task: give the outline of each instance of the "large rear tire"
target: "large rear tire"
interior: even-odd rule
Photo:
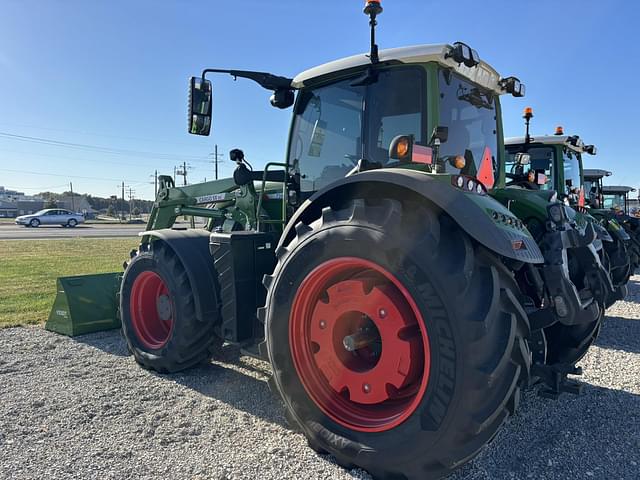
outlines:
[[[517,286],[512,275],[495,255],[476,244],[442,211],[435,212],[416,202],[355,200],[348,208],[324,208],[322,217],[308,225],[298,223],[294,240],[278,250],[278,263],[273,276],[264,278],[268,291],[266,314],[266,334],[275,383],[291,418],[297,423],[315,450],[333,454],[341,465],[362,467],[378,478],[441,478],[475,457],[517,407],[521,386],[527,384],[531,358],[526,339],[529,333],[528,319],[518,300]],[[355,351],[348,351],[345,346],[363,339],[366,345]]]
[[[125,272],[121,288],[120,305],[123,332],[135,360],[144,367],[163,373],[177,372],[193,366],[211,357],[223,342],[214,331],[220,320],[219,312],[204,319],[198,317],[194,292],[198,285],[191,285],[185,268],[174,251],[162,241],[154,241],[134,257]],[[213,261],[209,264],[202,264],[201,268],[213,268]]]

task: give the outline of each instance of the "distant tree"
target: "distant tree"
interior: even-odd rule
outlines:
[[[109,205],[106,212],[106,215],[110,217],[115,217],[116,215],[115,209],[114,209],[113,205]]]
[[[56,208],[58,207],[56,198],[52,195],[54,194],[50,194],[46,199],[44,206],[44,208]]]
[[[139,208],[138,207],[134,207],[134,209],[132,211],[133,216],[139,216],[141,212]]]

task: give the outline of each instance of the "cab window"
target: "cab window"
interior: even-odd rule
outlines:
[[[440,148],[440,157],[446,160],[446,157],[464,156],[465,160],[465,166],[462,171],[457,169],[448,162],[445,163],[447,172],[454,173],[460,173],[476,176],[480,170],[483,159],[490,162],[495,177],[497,179],[498,163],[496,95],[471,83],[448,70],[439,70],[440,108],[439,125],[448,127],[448,139]]]
[[[293,172],[300,174],[300,188],[302,192],[313,192],[343,177],[357,165],[360,158],[381,166],[389,165],[389,149],[392,139],[399,135],[413,135],[416,143],[425,144],[426,112],[424,108],[426,89],[424,69],[417,67],[397,67],[377,71],[374,81],[362,82],[362,75],[328,85],[301,91],[299,95],[289,149],[289,164]]]
[[[543,185],[538,185],[541,190],[554,190],[554,174],[553,170],[554,158],[554,148],[542,146],[538,147],[526,147],[515,145],[506,147],[505,171],[510,174],[515,173],[517,165],[515,161],[515,155],[520,152],[527,153],[530,155],[530,164],[525,167],[525,173],[532,171],[538,174],[543,174],[546,181]]]
[[[564,193],[568,195],[573,194],[577,194],[581,186],[580,166],[581,160],[580,154],[565,147],[563,153],[564,183]]]

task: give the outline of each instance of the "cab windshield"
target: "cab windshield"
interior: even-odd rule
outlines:
[[[574,194],[578,194],[581,186],[581,177],[580,172],[581,158],[580,154],[566,147],[565,146],[563,153],[564,183],[564,193],[568,195]]]
[[[362,77],[351,78],[328,85],[302,90],[299,94],[289,148],[289,164],[295,174],[300,174],[300,191],[313,192],[343,177],[357,165],[360,158],[384,167],[390,163],[389,154],[390,143],[397,135],[413,135],[416,144],[425,144],[426,114],[426,80],[423,68],[412,67],[396,67],[377,71],[374,82],[361,82]]]
[[[625,195],[621,194],[604,194],[604,209],[613,209],[617,211],[625,211]]]
[[[531,171],[536,174],[534,178],[545,180],[543,184],[538,184],[538,188],[542,190],[553,190],[555,178],[553,168],[555,157],[555,149],[550,146],[511,145],[506,147],[505,171],[508,177],[516,173],[517,165],[515,159],[516,153],[528,153],[530,156],[530,164],[524,167],[524,173],[528,175]]]
[[[460,170],[454,167],[451,162],[445,161],[445,170],[449,173],[461,173],[477,177],[490,189],[493,185],[493,179],[497,177],[498,167],[497,117],[496,96],[493,92],[478,87],[449,70],[439,70],[440,108],[439,125],[448,127],[448,139],[440,147],[440,157],[445,160],[452,157],[461,156],[465,158],[465,167]],[[488,164],[491,181],[478,177],[483,163]]]

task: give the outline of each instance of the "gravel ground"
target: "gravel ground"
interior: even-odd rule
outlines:
[[[308,448],[303,437],[287,429],[278,401],[270,394],[266,384],[267,364],[229,352],[228,363],[213,363],[182,374],[162,376],[140,369],[130,357],[118,332],[108,332],[70,339],[35,328],[13,328],[0,331],[0,479],[81,478],[279,479],[286,478],[369,479],[367,474],[359,470],[346,471]],[[545,400],[527,392],[518,413],[476,460],[451,477],[455,479],[593,479],[597,478],[640,479],[640,275],[632,278],[629,297],[610,309],[599,340],[582,362],[584,390],[581,396],[564,395],[557,401]]]

